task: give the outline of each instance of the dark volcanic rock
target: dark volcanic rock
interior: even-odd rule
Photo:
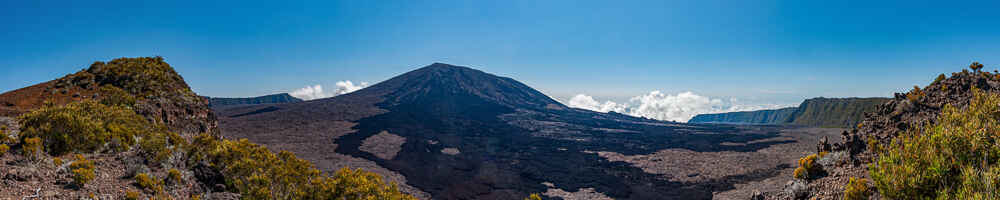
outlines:
[[[836,152],[843,152],[847,153],[851,162],[845,165],[823,166],[831,175],[811,181],[809,185],[813,192],[809,195],[821,199],[838,199],[842,194],[844,185],[850,177],[868,177],[867,165],[877,159],[876,153],[868,149],[868,143],[873,142],[882,144],[890,142],[902,133],[913,130],[924,124],[935,123],[945,105],[949,105],[964,109],[973,97],[973,88],[977,88],[983,92],[990,93],[1000,93],[1000,77],[996,73],[963,71],[953,74],[949,77],[936,80],[918,92],[896,93],[893,99],[877,106],[873,111],[864,114],[864,119],[853,130],[842,132],[843,142],[833,143],[831,149]],[[908,94],[916,94],[923,93],[923,95],[914,95],[912,100],[907,98]]]
[[[565,191],[578,191],[584,188],[618,199],[711,199],[714,191],[731,189],[733,184],[759,178],[756,174],[771,174],[781,168],[702,183],[686,183],[671,181],[661,175],[648,173],[626,162],[612,162],[592,152],[616,152],[624,155],[647,154],[670,148],[681,148],[699,152],[725,151],[749,152],[793,141],[765,139],[778,137],[776,129],[748,133],[739,128],[731,126],[672,123],[632,117],[614,113],[601,113],[569,108],[541,93],[517,81],[464,67],[436,63],[352,93],[331,98],[289,104],[250,106],[223,111],[223,131],[227,137],[244,138],[282,150],[286,149],[314,162],[322,169],[331,170],[350,160],[341,155],[373,161],[381,167],[403,175],[406,179],[397,179],[429,193],[436,199],[522,199],[530,193],[544,193],[550,189],[545,182]],[[400,145],[394,156],[377,155],[365,150],[365,146]],[[395,140],[367,139],[381,133],[390,133],[406,140],[389,144],[366,144],[366,141],[391,141]],[[738,142],[745,145],[720,145]],[[269,112],[254,112],[263,109]]]

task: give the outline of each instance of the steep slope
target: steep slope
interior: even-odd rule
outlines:
[[[787,123],[809,126],[830,127],[849,127],[856,126],[858,122],[863,119],[864,113],[874,111],[877,105],[887,102],[891,99],[885,98],[814,98],[805,100],[788,119]]]
[[[820,97],[806,100],[797,107],[772,110],[767,110],[723,113],[715,114],[701,114],[694,117],[688,122],[695,123],[726,123],[749,124],[789,124],[819,127],[836,127],[849,128],[854,126],[864,117],[863,113],[874,111],[877,105],[883,103],[888,102],[890,98],[824,98]]]
[[[770,127],[757,127],[750,129],[726,126],[670,123],[610,113],[601,113],[570,108],[515,80],[464,67],[435,63],[352,93],[331,98],[288,104],[251,106],[223,111],[221,126],[226,137],[245,138],[279,149],[291,151],[318,164],[324,170],[343,166],[358,167],[386,174],[392,180],[404,184],[403,189],[413,194],[425,194],[436,199],[521,199],[529,193],[544,193],[551,197],[577,192],[621,199],[710,199],[715,191],[732,189],[735,184],[772,175],[787,165],[765,166],[730,176],[705,178],[692,182],[671,181],[664,175],[649,172],[630,163],[611,161],[597,152],[612,152],[629,155],[651,154],[660,150],[681,148],[696,152],[752,152],[778,144],[795,142],[778,138],[778,131]],[[702,177],[696,173],[687,176]]]
[[[778,124],[786,122],[793,113],[797,111],[797,107],[788,107],[790,108],[785,108],[769,110],[747,111],[711,114],[701,114],[697,115],[687,122],[691,123],[722,123],[745,124]]]
[[[201,133],[218,133],[217,119],[208,106],[208,100],[196,95],[181,77],[160,57],[146,57],[142,58],[125,58],[115,59],[109,62],[95,62],[87,69],[55,80],[0,94],[0,116],[13,117],[44,106],[47,102],[58,105],[89,99],[95,100],[118,99],[127,94],[136,98],[126,98],[124,103],[132,105],[138,114],[145,116],[151,121],[164,123],[172,131],[178,132],[185,136],[192,136]]]
[[[864,114],[864,119],[857,124],[852,130],[842,132],[842,142],[835,142],[831,144],[822,141],[818,146],[818,151],[829,151],[837,155],[837,159],[822,165],[826,175],[810,180],[801,188],[803,197],[821,199],[843,199],[845,185],[851,176],[871,180],[870,167],[878,158],[879,151],[871,148],[875,145],[892,143],[893,139],[904,133],[922,125],[935,123],[945,105],[950,105],[960,109],[965,108],[973,98],[973,87],[987,94],[1000,94],[1000,76],[995,73],[981,72],[972,72],[964,70],[953,74],[949,77],[942,74],[930,84],[922,88],[916,87],[908,93],[897,93],[887,102],[877,105],[873,111]],[[766,194],[767,199],[791,199],[792,195],[787,192],[775,191]],[[966,143],[972,141],[953,141],[957,143]],[[875,196],[879,196],[877,190]]]
[[[213,109],[222,107],[244,105],[269,104],[287,103],[302,102],[303,100],[296,98],[292,96],[287,93],[283,93],[279,94],[275,94],[256,97],[240,98],[208,97],[210,104]]]

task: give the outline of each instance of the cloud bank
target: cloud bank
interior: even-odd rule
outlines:
[[[340,95],[345,94],[359,90],[368,86],[368,82],[362,82],[356,86],[353,82],[349,81],[339,81],[335,83],[336,88],[332,91],[324,91],[322,85],[318,85],[308,86],[293,91],[289,93],[291,96],[305,100],[309,100],[332,97]]]
[[[579,94],[571,98],[567,106],[601,112],[615,112],[630,115],[670,121],[686,122],[696,115],[701,114],[744,111],[781,108],[790,106],[769,104],[759,105],[747,105],[741,104],[735,99],[729,99],[727,100],[702,96],[689,92],[684,92],[673,95],[663,93],[659,91],[653,91],[647,94],[633,97],[626,103],[620,103],[611,101],[599,102],[592,97],[585,94]]]

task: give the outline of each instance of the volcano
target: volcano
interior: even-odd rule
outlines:
[[[551,198],[563,193],[591,195],[586,198],[645,199],[712,199],[713,192],[733,188],[734,184],[753,180],[782,168],[699,182],[678,182],[659,174],[650,173],[625,162],[610,161],[594,152],[615,152],[627,155],[649,154],[665,149],[684,149],[697,152],[748,152],[791,141],[766,139],[776,137],[777,133],[764,129],[750,131],[734,126],[673,123],[610,113],[603,113],[571,108],[520,82],[466,67],[434,63],[355,92],[330,98],[294,103],[235,107],[218,110],[224,137],[243,138],[281,150],[288,150],[316,163],[317,167],[328,172],[341,167],[362,168],[380,173],[400,185],[403,190],[421,198],[446,199],[521,199],[532,193],[544,193]],[[725,143],[742,143],[746,145],[720,145]]]

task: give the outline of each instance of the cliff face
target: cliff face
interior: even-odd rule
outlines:
[[[862,120],[865,112],[870,112],[875,110],[877,105],[888,102],[890,98],[815,98],[805,100],[798,108],[788,119],[785,123],[808,126],[831,127],[852,127]]]
[[[768,110],[722,113],[716,114],[703,114],[695,116],[688,122],[695,123],[723,123],[746,124],[790,124],[807,126],[826,127],[852,127],[858,123],[864,117],[864,113],[874,111],[877,105],[888,102],[890,98],[821,98],[806,99],[799,107],[784,108],[773,110]]]
[[[788,107],[790,108],[785,108],[770,110],[749,111],[711,114],[701,114],[694,117],[687,122],[691,123],[722,123],[745,124],[771,124],[782,123],[788,121],[791,114],[795,112],[798,109],[795,107]]]
[[[266,104],[287,103],[302,102],[303,100],[296,98],[292,96],[287,93],[283,93],[279,94],[275,94],[257,97],[241,98],[229,98],[209,97],[210,101],[210,105],[214,108],[227,106],[246,105]]]

